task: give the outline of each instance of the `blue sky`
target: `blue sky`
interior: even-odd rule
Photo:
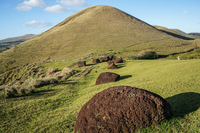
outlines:
[[[20,36],[26,34],[39,34],[47,30],[68,17],[73,14],[85,8],[96,5],[107,5],[115,7],[128,13],[152,25],[156,25],[163,26],[168,28],[172,28],[179,29],[187,33],[192,32],[200,32],[200,0],[0,0],[0,40],[10,37]]]

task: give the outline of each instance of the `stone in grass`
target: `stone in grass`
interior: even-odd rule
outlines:
[[[121,77],[119,76],[121,75],[119,75],[115,73],[108,72],[104,72],[102,73],[98,76],[98,77],[96,81],[96,84],[94,85],[104,84],[105,83],[114,82]]]
[[[86,66],[86,61],[79,61],[77,62],[78,66],[78,67],[82,67]]]
[[[107,62],[108,66],[109,66],[113,63],[115,62],[111,60],[110,60],[108,61]]]
[[[103,57],[101,57],[98,59],[102,62],[107,62],[109,59],[109,57],[107,56]]]
[[[117,69],[117,66],[113,63],[109,65],[108,68],[109,69]]]
[[[116,86],[107,89],[93,96],[91,100],[88,101],[81,109],[76,120],[75,127],[75,133],[79,132],[82,133],[95,133],[99,132],[102,133],[106,132],[119,133],[126,133],[133,132],[143,127],[148,127],[159,123],[165,119],[169,119],[173,115],[169,103],[160,96],[156,94],[149,91],[128,86]]]
[[[113,60],[113,55],[108,55],[108,59],[111,60]]]
[[[121,57],[117,57],[114,61],[114,63],[123,63],[123,59]]]
[[[98,59],[93,59],[92,63],[96,64],[94,63],[100,63],[100,60]]]

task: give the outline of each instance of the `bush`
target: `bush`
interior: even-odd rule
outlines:
[[[127,57],[128,60],[132,60],[143,59],[157,59],[158,57],[157,53],[155,51],[151,50],[144,50],[142,51],[141,51],[137,54],[131,55]]]
[[[58,80],[52,77],[45,77],[47,78],[38,79],[34,79],[30,82],[30,86],[36,88],[41,87],[45,85],[53,84],[58,83]]]
[[[34,89],[30,88],[25,88],[21,86],[5,86],[4,89],[5,93],[4,93],[6,98],[8,98],[13,97],[26,95],[34,92]]]
[[[154,59],[158,58],[158,56],[156,52],[152,50],[144,50],[138,53],[138,58],[141,59]]]

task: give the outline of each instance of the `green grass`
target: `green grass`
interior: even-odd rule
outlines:
[[[178,55],[181,60],[192,59],[200,59],[200,48],[197,49],[193,50],[195,51],[190,52],[182,53],[171,55],[170,55],[166,58],[171,59],[177,59],[178,57]]]
[[[79,111],[83,105],[97,93],[112,86],[125,85],[141,88],[156,93],[166,99],[171,105],[174,116],[172,119],[164,121],[161,124],[147,128],[143,128],[137,132],[161,132],[159,133],[168,132],[199,132],[200,120],[200,89],[199,91],[200,81],[200,60],[185,60],[181,61],[175,60],[137,60],[135,61],[127,61],[121,64],[117,64],[119,68],[115,70],[109,70],[106,63],[101,63],[94,65],[92,71],[80,79],[70,78],[68,81],[42,87],[37,89],[35,93],[21,97],[6,99],[1,97],[0,104],[0,132],[68,132],[73,132],[74,125]],[[109,71],[121,75],[121,79],[116,82],[98,85],[95,85],[96,79],[100,73]],[[69,62],[63,62],[60,64],[55,63],[49,64],[49,63],[42,65],[47,68],[53,66],[57,66],[57,68],[62,69],[63,65]],[[87,62],[87,64],[91,64],[91,62]],[[83,70],[86,68],[80,68]]]

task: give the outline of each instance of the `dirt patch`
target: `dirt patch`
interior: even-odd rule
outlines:
[[[92,71],[92,67],[89,67],[84,70],[84,71],[74,77],[81,77],[87,73],[90,72],[91,69]]]

